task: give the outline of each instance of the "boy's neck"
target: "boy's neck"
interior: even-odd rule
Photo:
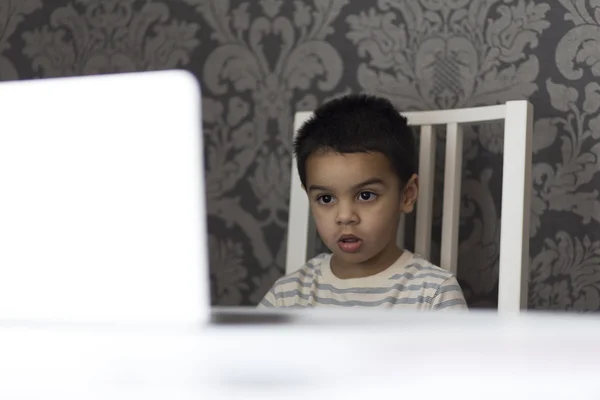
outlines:
[[[399,248],[394,244],[374,257],[361,263],[352,263],[344,262],[334,255],[332,257],[330,266],[333,274],[340,279],[346,279],[363,278],[377,274],[387,269],[403,254],[403,250]]]

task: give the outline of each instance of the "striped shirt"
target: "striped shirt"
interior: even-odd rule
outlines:
[[[466,309],[467,307],[462,291],[455,277],[447,271],[408,251],[404,251],[402,255],[387,269],[377,274],[365,278],[343,279],[338,278],[332,273],[330,264],[331,254],[321,254],[310,260],[297,271],[278,280],[259,304],[258,308],[300,308],[321,306],[336,307],[368,307],[407,308],[415,310],[433,310]]]

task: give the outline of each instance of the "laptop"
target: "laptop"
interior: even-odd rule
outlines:
[[[194,76],[184,70],[163,71],[6,82],[0,84],[0,320],[34,323],[135,324],[201,324],[209,322],[210,314],[200,88]]]

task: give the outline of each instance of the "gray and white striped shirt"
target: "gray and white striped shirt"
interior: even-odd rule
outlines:
[[[384,271],[368,277],[352,279],[340,279],[333,274],[330,266],[331,254],[322,254],[310,260],[297,271],[278,280],[259,304],[259,308],[316,307],[371,307],[404,308],[420,310],[435,310],[466,309],[467,307],[462,291],[455,277],[447,271],[408,251],[404,251],[397,261]]]

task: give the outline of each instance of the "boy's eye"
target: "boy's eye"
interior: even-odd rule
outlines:
[[[373,200],[377,197],[376,196],[373,192],[365,191],[364,191],[359,194],[359,199],[363,201],[368,201]]]
[[[333,201],[333,197],[330,195],[321,195],[323,196],[319,196],[317,200],[318,200],[319,203],[324,204],[329,204]]]

